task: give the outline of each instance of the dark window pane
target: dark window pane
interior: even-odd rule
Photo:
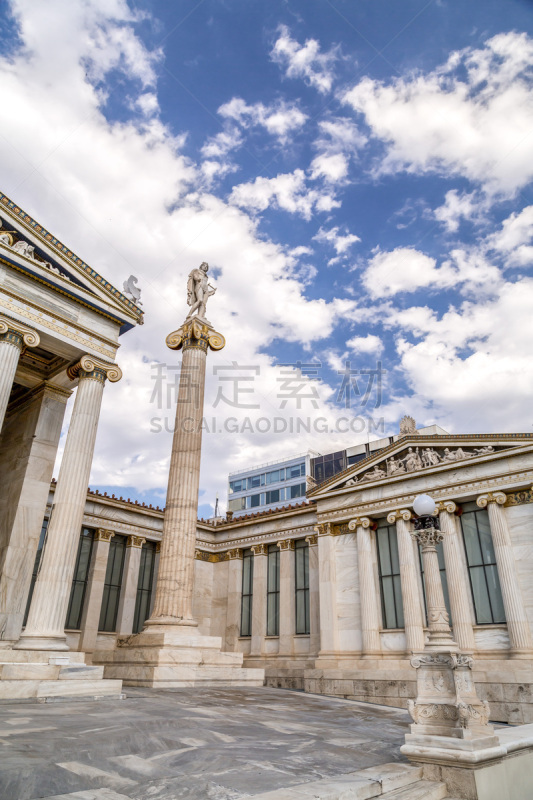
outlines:
[[[468,511],[461,516],[461,524],[465,546],[477,624],[505,623],[505,616],[488,513],[486,509]]]
[[[94,531],[84,528],[82,531],[80,538],[73,580],[65,624],[65,627],[69,629],[79,629],[81,625],[82,615],[91,559],[94,535]]]
[[[123,569],[126,546],[126,537],[115,535],[111,540],[107,565],[106,574],[99,626],[99,631],[110,632],[115,631],[122,580]]]

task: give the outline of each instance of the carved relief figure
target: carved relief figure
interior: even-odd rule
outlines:
[[[400,420],[399,426],[400,430],[400,436],[404,436],[408,435],[417,434],[416,423],[413,417],[406,415]]]
[[[399,460],[397,461],[393,456],[387,460],[387,475],[391,476],[395,474],[404,473],[405,469],[404,465]]]
[[[386,477],[386,472],[377,465],[372,470],[366,473],[362,476],[361,480],[363,481],[372,480],[376,480],[381,478]]]
[[[209,297],[215,293],[217,289],[208,284],[207,273],[210,265],[203,261],[199,268],[192,270],[189,274],[187,286],[187,304],[191,307],[186,319],[190,319],[196,310],[198,318],[207,322],[205,318],[206,310],[206,305]]]
[[[441,458],[437,452],[433,448],[429,448],[424,449],[422,453],[422,462],[424,467],[428,467],[436,465],[440,463]]]
[[[422,462],[419,453],[419,448],[416,448],[416,452],[410,447],[406,456],[401,460],[405,466],[406,471],[410,472],[422,468]]]
[[[453,462],[462,460],[469,457],[474,455],[470,453],[465,453],[460,447],[454,451],[450,451],[449,448],[444,448],[444,454],[442,458],[443,462]]]
[[[489,445],[488,446],[484,446],[479,448],[474,448],[474,453],[477,455],[482,455],[489,454],[495,452],[493,446]]]

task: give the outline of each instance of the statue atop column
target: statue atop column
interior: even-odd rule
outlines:
[[[215,287],[208,283],[207,273],[210,265],[206,262],[202,262],[199,268],[195,268],[189,273],[187,285],[187,304],[191,307],[186,319],[189,320],[197,311],[197,317],[199,320],[210,324],[205,316],[207,301],[216,291]]]

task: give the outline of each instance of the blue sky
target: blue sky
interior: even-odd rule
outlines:
[[[409,412],[420,425],[435,423],[455,432],[530,431],[533,232],[533,3],[520,0],[480,3],[349,0],[127,2],[123,0],[51,0],[45,4],[16,0],[0,3],[3,190],[120,288],[131,272],[139,278],[146,315],[145,325],[124,336],[118,358],[126,377],[106,391],[90,485],[157,503],[164,502],[173,416],[172,389],[180,359],[164,347],[164,337],[184,320],[186,275],[203,260],[208,260],[217,291],[207,315],[228,340],[226,349],[209,357],[200,513],[207,515],[217,490],[224,502],[227,472],[309,449],[326,452],[397,431],[398,418]]]

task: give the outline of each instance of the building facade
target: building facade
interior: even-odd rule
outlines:
[[[277,462],[271,462],[252,468],[230,473],[228,480],[228,510],[236,518],[248,513],[252,510],[257,511],[274,510],[294,501],[298,502],[305,497],[307,489],[307,478],[310,474],[311,463],[313,455],[318,455],[310,452]]]

